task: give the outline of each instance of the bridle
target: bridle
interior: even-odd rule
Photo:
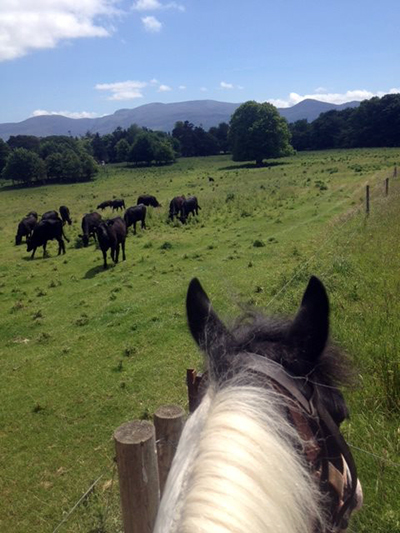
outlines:
[[[243,358],[251,373],[256,375],[263,384],[268,380],[274,389],[288,398],[287,407],[288,417],[292,422],[305,444],[303,452],[313,475],[318,482],[322,493],[327,495],[327,501],[331,502],[328,510],[329,526],[328,533],[334,533],[347,529],[350,514],[357,505],[356,493],[358,480],[356,466],[350,450],[337,425],[321,400],[318,388],[306,378],[294,378],[286,372],[282,366],[269,360],[268,364],[260,364],[261,359],[265,361],[264,357],[251,353],[238,354],[237,359]],[[187,381],[189,400],[189,409],[192,413],[199,404],[205,391],[209,373],[198,374],[193,370],[187,370]],[[326,533],[317,525],[312,533]]]

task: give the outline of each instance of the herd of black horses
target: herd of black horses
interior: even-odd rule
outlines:
[[[105,219],[96,211],[85,214],[81,221],[82,232],[79,236],[82,241],[84,248],[88,246],[91,237],[97,241],[103,254],[104,268],[107,268],[107,253],[109,249],[114,264],[118,262],[121,246],[123,259],[125,261],[125,242],[129,226],[133,226],[133,231],[136,235],[136,225],[140,221],[142,230],[146,228],[146,213],[149,206],[156,208],[161,206],[155,196],[147,194],[138,197],[137,205],[127,208],[123,199],[105,201],[99,204],[96,208],[103,210],[109,206],[113,211],[126,209],[123,218],[119,216],[113,218]],[[63,205],[59,207],[59,211],[49,211],[43,214],[40,219],[36,211],[31,211],[19,222],[15,239],[15,245],[21,244],[24,236],[26,240],[28,252],[32,251],[31,259],[33,259],[37,248],[43,245],[43,257],[46,253],[46,248],[48,240],[57,240],[59,245],[58,254],[65,253],[64,239],[69,242],[68,238],[63,231],[65,223],[72,224],[69,208]],[[183,195],[175,197],[170,201],[168,218],[173,221],[175,217],[185,224],[190,214],[197,216],[200,208],[196,195],[187,197]]]

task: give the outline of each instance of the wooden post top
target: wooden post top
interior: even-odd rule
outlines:
[[[172,405],[165,405],[161,406],[157,409],[155,413],[155,417],[160,418],[167,419],[171,419],[178,418],[184,415],[185,413],[184,409],[180,406],[171,404]]]
[[[114,433],[114,439],[120,443],[125,444],[138,444],[146,442],[154,436],[154,427],[152,423],[148,421],[135,420],[135,421],[128,422],[120,426]]]

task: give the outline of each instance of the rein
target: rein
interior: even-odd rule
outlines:
[[[318,390],[305,378],[293,378],[278,364],[271,361],[267,364],[259,365],[260,361],[264,362],[266,358],[252,353],[243,353],[238,355],[236,361],[244,361],[248,369],[257,376],[268,379],[279,392],[290,398],[293,403],[293,408],[288,406],[289,414],[298,432],[306,444],[304,453],[318,479],[322,491],[337,497],[338,504],[331,509],[331,532],[347,529],[349,515],[356,504],[357,474],[356,466],[350,450],[337,425],[328,411],[322,403]],[[200,402],[205,391],[209,373],[198,375],[193,371],[187,370],[187,377],[190,408],[192,413]],[[341,459],[342,472],[333,462],[327,441],[333,439],[335,455]],[[308,395],[304,390],[306,384]]]

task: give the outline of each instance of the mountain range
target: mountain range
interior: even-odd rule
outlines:
[[[196,100],[169,104],[157,103],[146,104],[132,109],[121,109],[112,114],[97,118],[88,118],[74,119],[59,115],[42,115],[29,118],[21,122],[0,124],[0,138],[6,140],[13,135],[33,135],[39,137],[44,137],[52,135],[63,135],[82,136],[89,132],[102,135],[113,132],[117,127],[126,129],[133,124],[153,130],[171,132],[176,122],[187,120],[197,126],[201,126],[206,130],[223,122],[229,122],[232,115],[241,103],[230,103],[211,100]],[[291,123],[305,118],[310,122],[314,120],[322,113],[333,109],[339,111],[349,107],[357,107],[360,102],[354,101],[339,105],[311,99],[307,99],[289,108],[278,108],[279,113]]]

